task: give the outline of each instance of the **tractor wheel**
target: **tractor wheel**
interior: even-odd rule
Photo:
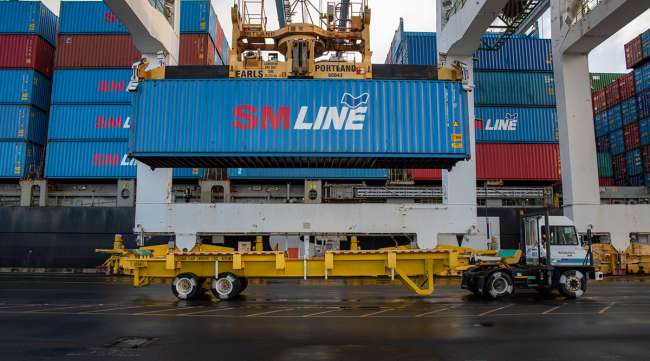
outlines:
[[[513,292],[513,281],[511,277],[507,273],[500,271],[496,271],[488,276],[485,286],[484,291],[484,295],[492,299],[497,299],[505,297],[511,295]]]
[[[211,285],[211,290],[215,296],[222,300],[230,300],[237,296],[241,291],[241,283],[239,278],[234,275],[230,273],[220,273],[217,277],[212,280]]]
[[[583,273],[579,271],[575,270],[570,270],[564,272],[561,276],[559,282],[559,289],[562,294],[566,297],[571,298],[579,298],[585,293],[587,285],[587,281]]]
[[[190,300],[196,298],[201,292],[201,285],[200,281],[194,274],[188,273],[184,273],[176,276],[173,281],[171,287],[173,294],[178,298],[182,300]]]

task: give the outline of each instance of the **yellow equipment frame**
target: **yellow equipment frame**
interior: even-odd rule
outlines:
[[[212,278],[221,273],[228,272],[238,277],[257,278],[298,278],[379,277],[398,279],[409,289],[419,295],[430,295],[434,290],[434,275],[442,274],[449,257],[449,250],[392,249],[370,250],[326,251],[324,256],[305,259],[288,259],[283,251],[261,251],[239,252],[223,247],[208,245],[198,245],[190,252],[181,252],[163,245],[145,247],[135,250],[125,250],[120,237],[116,237],[113,249],[98,249],[97,252],[113,254],[104,264],[114,273],[120,273],[133,276],[133,286],[138,287],[147,285],[158,279],[172,279],[180,274],[190,273],[200,278]]]

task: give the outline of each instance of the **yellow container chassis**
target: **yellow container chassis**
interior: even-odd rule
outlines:
[[[191,299],[209,289],[219,298],[225,300],[233,298],[245,289],[249,278],[323,278],[373,277],[380,278],[399,279],[407,288],[419,295],[430,295],[434,290],[434,276],[447,273],[451,251],[442,249],[392,249],[368,250],[326,251],[323,257],[314,257],[306,259],[288,259],[283,251],[261,251],[239,252],[229,248],[211,245],[198,244],[190,252],[182,252],[167,245],[147,246],[132,250],[125,249],[121,236],[116,236],[113,249],[98,249],[97,252],[112,254],[104,264],[112,273],[129,275],[133,277],[133,286],[140,287],[162,280],[171,280],[173,293],[180,299]]]

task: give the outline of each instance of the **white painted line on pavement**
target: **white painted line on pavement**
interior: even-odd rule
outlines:
[[[179,314],[176,316],[183,316],[198,315],[207,313],[224,311],[229,310],[237,309],[236,307],[233,307],[229,308],[221,308],[219,309],[211,308],[207,310],[193,312],[187,313]]]
[[[562,304],[554,307],[553,307],[541,313],[544,315],[549,314],[557,310],[563,306],[567,304],[565,303]]]
[[[367,314],[365,314],[358,317],[369,317],[383,313],[394,310],[393,308],[388,308],[390,309],[386,309],[374,312]]]
[[[615,302],[611,302],[609,305],[601,309],[598,313],[599,314],[603,314],[605,313],[612,307],[617,303]]]
[[[288,308],[286,309],[282,309],[270,311],[263,312],[246,315],[243,317],[254,317],[267,315],[275,313],[285,311],[289,311],[294,309],[292,308]]]
[[[339,311],[342,309],[337,308],[335,309],[334,309],[323,311],[318,312],[304,315],[300,316],[301,317],[311,317],[320,315],[337,311]]]
[[[485,316],[490,314],[501,310],[506,309],[513,306],[515,304],[510,304],[508,305],[490,310],[482,313],[478,315],[480,317]]]

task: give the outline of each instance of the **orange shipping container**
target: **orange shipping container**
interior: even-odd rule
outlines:
[[[180,39],[180,54],[179,65],[215,65],[215,47],[209,35],[210,34],[181,34]]]

